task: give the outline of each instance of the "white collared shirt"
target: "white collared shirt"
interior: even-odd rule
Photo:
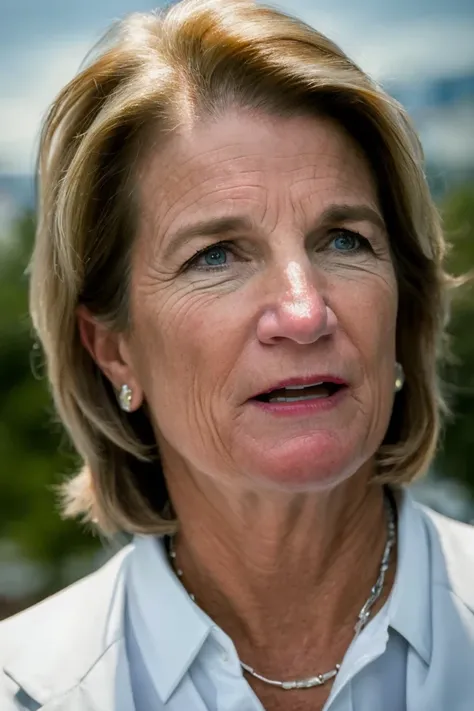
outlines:
[[[263,711],[263,707],[246,680],[232,641],[190,598],[171,568],[163,542],[152,537],[136,537],[127,580],[126,637],[132,687],[137,711],[158,711],[165,708],[172,711]],[[421,512],[406,492],[401,497],[399,505],[398,565],[396,578],[389,600],[352,644],[345,656],[324,711],[418,711],[415,701],[426,678],[432,655],[433,604],[428,533]],[[470,706],[450,706],[450,711],[474,707],[474,697]],[[447,710],[437,706],[429,711]]]

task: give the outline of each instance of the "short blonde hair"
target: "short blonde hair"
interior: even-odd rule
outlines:
[[[80,342],[76,313],[81,303],[112,329],[128,329],[128,282],[131,250],[139,216],[134,181],[137,165],[152,133],[164,136],[191,117],[214,116],[234,105],[281,115],[316,114],[328,116],[341,123],[362,147],[374,172],[390,237],[399,290],[397,356],[406,371],[405,388],[397,395],[387,434],[377,455],[377,479],[395,484],[407,483],[427,468],[435,452],[444,404],[436,372],[446,320],[448,279],[442,268],[445,246],[440,221],[425,180],[421,147],[403,109],[366,75],[329,39],[295,18],[248,0],[184,0],[162,12],[131,15],[108,32],[94,59],[61,92],[49,111],[42,133],[39,159],[39,219],[31,268],[30,310],[46,359],[55,406],[85,465],[64,487],[64,513],[95,522],[104,533],[119,531],[164,534],[175,530],[167,490],[146,406],[129,416],[120,411],[113,388]]]

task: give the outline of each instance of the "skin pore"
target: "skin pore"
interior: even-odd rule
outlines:
[[[293,679],[328,671],[341,661],[352,639],[355,620],[376,579],[387,536],[381,487],[367,484],[374,473],[374,456],[386,432],[393,404],[397,289],[388,238],[372,172],[360,148],[340,126],[325,117],[272,117],[235,108],[219,118],[183,128],[162,148],[151,151],[138,176],[141,219],[133,256],[131,291],[131,328],[128,334],[113,334],[83,311],[78,314],[83,342],[117,389],[125,382],[133,389],[132,409],[148,401],[171,498],[181,524],[175,547],[185,586],[194,593],[200,606],[231,636],[240,658],[271,679]],[[343,379],[347,386],[334,407],[279,417],[257,406],[251,398],[286,379],[325,374]],[[323,706],[331,685],[308,691],[282,692],[248,679],[266,709],[317,709]],[[394,573],[392,564],[383,599],[389,592]]]

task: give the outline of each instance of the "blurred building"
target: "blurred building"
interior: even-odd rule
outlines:
[[[433,192],[438,196],[457,184],[474,179],[474,68],[472,72],[453,76],[426,78],[420,81],[413,80],[408,83],[388,83],[385,88],[405,106],[413,119],[420,135],[426,156],[428,175]]]

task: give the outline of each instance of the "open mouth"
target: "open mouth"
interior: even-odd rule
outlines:
[[[313,384],[301,386],[294,386],[286,388],[276,389],[258,396],[253,399],[261,402],[270,403],[291,403],[319,399],[328,398],[347,386],[343,384],[339,384],[332,382],[321,381]]]

